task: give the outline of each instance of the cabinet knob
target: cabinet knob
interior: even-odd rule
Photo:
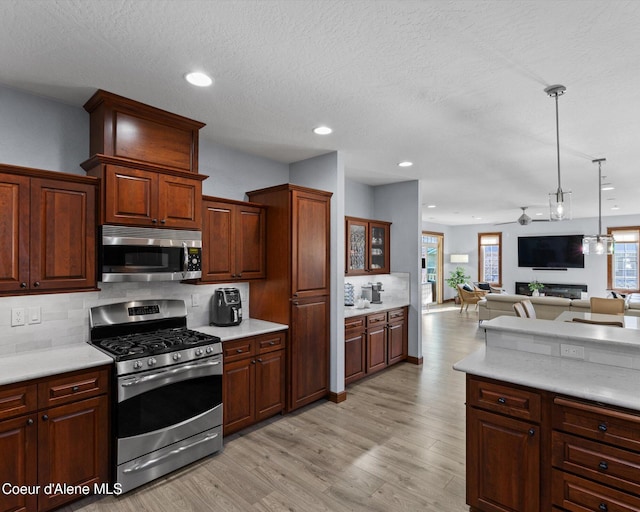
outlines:
[[[25,282],[21,282],[20,285],[21,288],[25,288],[27,287],[27,283]]]
[[[606,461],[601,461],[600,463],[599,461],[598,467],[603,470],[607,470],[608,469],[608,465]]]
[[[275,341],[270,341],[269,344],[270,345],[272,346],[275,345]]]
[[[74,392],[74,393],[78,391],[79,390],[79,386],[76,385],[72,387],[72,392]]]
[[[258,358],[257,361],[261,363],[263,360],[260,358]]]
[[[604,503],[600,503],[598,508],[600,508],[598,509],[604,512],[607,512],[608,510],[608,506]]]
[[[158,220],[157,219],[153,219],[150,221],[154,224],[157,224]]]
[[[295,297],[299,296],[298,295],[297,291],[296,293],[293,293],[294,298]]]
[[[598,425],[598,429],[602,432],[606,432],[607,431],[607,427],[606,424],[602,423]]]
[[[236,277],[240,277],[238,278],[242,277],[242,273],[240,273],[236,275],[238,276]]]
[[[535,430],[532,428],[531,427],[528,431],[529,436],[534,436],[535,434]]]
[[[44,414],[42,417],[43,420],[46,421],[49,419],[49,418],[47,414]]]
[[[251,364],[256,364],[256,362],[257,361],[253,360],[252,359]]]
[[[34,421],[33,419],[29,418],[26,423],[28,424],[26,425],[33,425]]]
[[[34,284],[34,287],[38,287],[40,286],[40,282],[38,281],[37,280]]]
[[[241,353],[244,351],[241,349],[237,349],[236,351],[237,353]]]
[[[166,223],[166,219],[162,219],[160,222],[161,224],[165,224]]]
[[[497,402],[501,404],[505,404],[506,403],[506,399],[503,397],[499,397],[501,398],[498,398]]]

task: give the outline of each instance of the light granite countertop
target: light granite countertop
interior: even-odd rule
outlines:
[[[95,348],[88,343],[75,344],[25,352],[7,356],[1,356],[0,361],[0,385],[9,384],[44,377],[113,363],[113,359],[105,353]]]
[[[221,327],[217,326],[207,326],[193,327],[194,330],[219,337],[223,342],[241,338],[259,335],[288,329],[288,325],[251,318],[244,318],[240,324],[236,326]]]
[[[481,328],[485,329],[485,346],[455,364],[453,369],[471,374],[563,394],[602,403],[640,410],[640,330],[606,326],[578,324],[571,322],[531,319],[502,316],[483,323]]]
[[[366,308],[359,309],[354,306],[344,306],[344,317],[347,318],[375,313],[411,305],[408,300],[389,300],[384,302],[381,304],[371,304]]]

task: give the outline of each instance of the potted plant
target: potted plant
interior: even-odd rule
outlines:
[[[539,296],[540,292],[544,287],[544,284],[536,280],[532,281],[532,282],[528,283],[528,287],[530,291],[531,291],[533,296]]]
[[[457,284],[463,284],[469,280],[470,276],[465,274],[465,270],[459,266],[454,270],[450,272],[450,276],[445,280],[448,285],[456,291],[455,302],[458,305],[459,299],[457,292]]]

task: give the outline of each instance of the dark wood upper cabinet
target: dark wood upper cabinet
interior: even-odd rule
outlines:
[[[345,217],[346,227],[346,262],[345,271],[346,275],[388,274],[390,270],[390,229],[391,223],[351,217]]]
[[[96,289],[95,261],[96,257],[96,212],[97,180],[90,178],[67,174],[5,165],[0,165],[0,264],[0,293],[31,293],[41,291],[54,291]]]
[[[264,278],[266,273],[265,266],[265,244],[266,210],[262,205],[203,196],[203,241],[202,282],[223,282]]]
[[[99,89],[83,106],[90,115],[90,155],[102,154],[157,165],[163,168],[198,173],[198,133],[205,124]]]
[[[90,158],[81,164],[87,174],[102,179],[100,219],[100,224],[117,224],[147,227],[200,230],[202,226],[202,182],[208,176],[198,175],[198,146],[199,130],[205,124],[104,91],[99,89],[83,107],[90,113]]]

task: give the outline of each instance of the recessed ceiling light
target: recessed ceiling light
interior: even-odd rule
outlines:
[[[409,161],[403,161],[397,164],[399,165],[397,166],[402,167],[409,167],[413,165],[413,162]]]
[[[326,135],[331,134],[333,130],[330,127],[326,126],[319,126],[315,128],[314,127],[313,131],[315,134],[322,135]]]
[[[191,84],[200,87],[206,87],[212,85],[213,79],[207,75],[201,72],[192,72],[185,75],[185,79]]]
[[[436,205],[432,204],[431,205],[427,205],[427,208],[436,208]]]

